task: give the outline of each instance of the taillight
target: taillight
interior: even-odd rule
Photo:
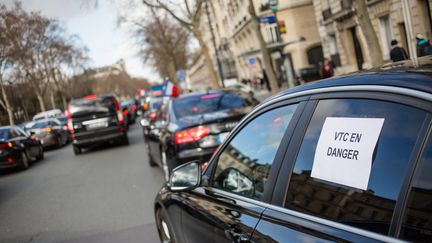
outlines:
[[[135,111],[137,110],[137,106],[136,105],[132,105],[131,108],[134,112]]]
[[[66,126],[70,134],[73,134],[74,132],[72,117],[72,115],[70,111],[70,104],[68,104],[68,118]]]
[[[51,127],[48,127],[44,129],[45,131],[49,133],[50,131],[51,133],[52,129]]]
[[[124,111],[123,109],[123,116],[127,116],[129,112],[126,108]]]
[[[157,117],[157,113],[153,112],[148,115],[149,119],[155,120]]]
[[[0,143],[0,148],[12,148],[13,147],[13,143],[9,142],[7,143]]]
[[[175,144],[181,144],[193,142],[197,141],[203,138],[209,134],[209,129],[210,128],[201,126],[201,127],[194,128],[181,131],[175,133],[175,137],[174,140]]]

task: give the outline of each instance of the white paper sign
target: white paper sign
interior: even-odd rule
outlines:
[[[373,153],[384,122],[384,118],[350,118],[328,117],[325,121],[320,135],[315,154],[311,175],[312,177],[335,183],[366,190],[368,185],[371,170]]]

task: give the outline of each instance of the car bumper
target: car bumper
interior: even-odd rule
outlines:
[[[87,146],[96,143],[100,143],[109,141],[120,138],[124,136],[125,136],[125,132],[120,131],[120,128],[116,127],[113,128],[105,129],[104,130],[88,132],[84,133],[75,134],[74,136],[73,143],[74,145],[83,146]]]
[[[44,137],[38,137],[41,143],[44,148],[47,147],[58,145],[59,140],[56,135],[51,134]]]
[[[0,154],[0,169],[3,169],[10,168],[18,166],[21,160],[20,155],[19,155],[15,153],[4,153]],[[8,160],[10,157],[13,161],[12,162],[8,162]]]
[[[189,162],[189,161],[198,160],[201,162],[208,162],[213,154],[217,147],[213,148],[204,149],[200,148],[183,150],[178,153],[177,160],[179,164],[178,165]]]

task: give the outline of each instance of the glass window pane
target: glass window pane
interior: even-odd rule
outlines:
[[[397,198],[401,187],[411,154],[426,115],[423,111],[403,105],[383,101],[360,99],[337,99],[333,100],[323,100],[319,102],[307,130],[295,163],[294,171],[291,177],[286,202],[286,207],[294,210],[337,221],[369,230],[386,234],[388,230]],[[317,144],[322,128],[327,117],[376,118],[381,118],[385,119],[372,159],[372,167],[366,191],[310,177]]]
[[[428,143],[420,161],[420,164],[416,174],[413,180],[403,221],[401,233],[401,238],[406,240],[418,242],[430,242],[432,238],[432,137]]]
[[[297,105],[291,105],[269,111],[257,117],[248,124],[232,139],[230,143],[221,154],[219,158],[214,181],[214,187],[251,198],[260,200],[263,196],[265,183],[278,148],[287,127],[296,109]]]

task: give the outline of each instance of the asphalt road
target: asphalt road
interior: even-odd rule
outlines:
[[[33,164],[27,171],[20,172],[12,171],[1,171],[0,176],[0,242],[159,242],[153,215],[153,199],[163,183],[163,174],[160,168],[151,168],[148,164],[148,159],[140,127],[136,124],[129,129],[130,146],[115,146],[111,145],[95,148],[79,156],[73,154],[71,145],[59,149],[45,152],[45,160]]]

